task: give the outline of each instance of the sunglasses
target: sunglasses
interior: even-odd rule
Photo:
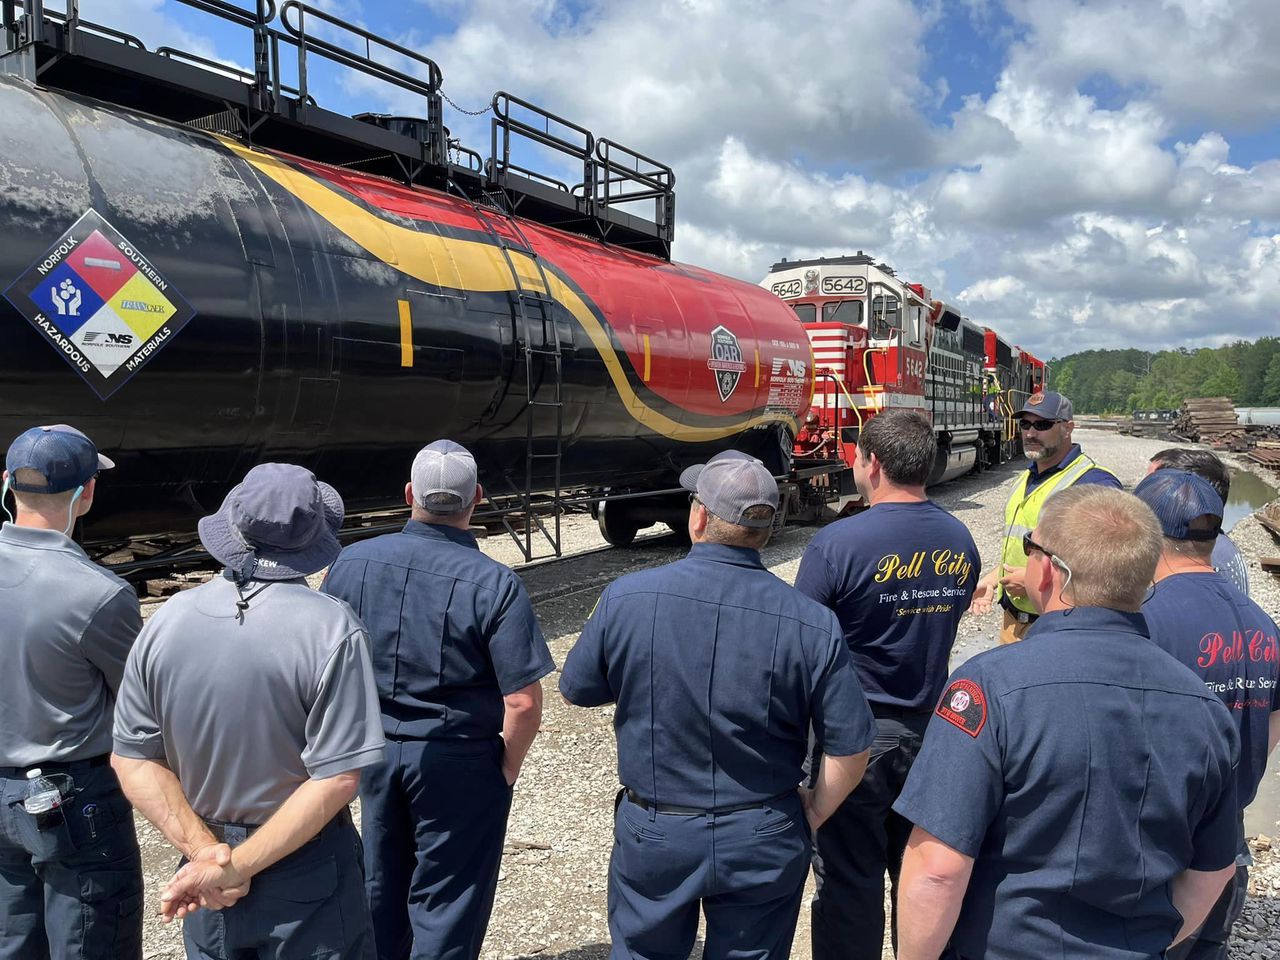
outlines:
[[[1027,419],[1023,419],[1019,421],[1020,427],[1024,432],[1033,429],[1039,432],[1044,432],[1049,430],[1056,426],[1058,421],[1042,419],[1033,420]]]
[[[1032,534],[1029,532],[1023,535],[1022,540],[1023,555],[1030,556],[1032,551],[1037,551],[1043,554],[1048,558],[1052,560],[1058,559],[1056,555],[1032,539]]]

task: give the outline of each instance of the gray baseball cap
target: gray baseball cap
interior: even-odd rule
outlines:
[[[1073,404],[1069,398],[1052,390],[1031,394],[1021,408],[1016,412],[1015,416],[1026,414],[1048,420],[1064,422],[1073,420]]]
[[[744,517],[745,513],[752,507],[767,506],[776,512],[779,502],[779,491],[775,480],[759,460],[739,451],[729,450],[716,455],[706,463],[692,466],[683,471],[680,477],[681,486],[694,493],[710,512],[721,519],[733,524],[750,528],[766,528],[772,525],[773,517],[755,519]]]
[[[472,504],[477,486],[477,467],[472,455],[464,446],[443,438],[423,448],[416,456],[411,469],[411,480],[414,500],[419,507],[435,514],[448,515],[463,511]],[[451,498],[442,503],[433,502],[428,505],[427,497],[445,493]]]

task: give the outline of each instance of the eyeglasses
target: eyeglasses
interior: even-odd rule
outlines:
[[[701,503],[696,493],[689,493],[689,503],[692,507],[692,505]]]
[[[1023,535],[1022,542],[1023,553],[1028,556],[1034,551],[1038,551],[1051,560],[1056,560],[1057,556],[1032,539],[1032,534],[1029,532]]]
[[[1039,432],[1045,432],[1057,425],[1058,421],[1042,419],[1033,420],[1027,419],[1023,419],[1019,421],[1021,430],[1025,431],[1033,429]]]

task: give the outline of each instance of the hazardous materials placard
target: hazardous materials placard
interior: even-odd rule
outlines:
[[[138,372],[195,316],[190,306],[145,255],[91,208],[65,233],[4,293],[6,297],[103,399],[107,398]]]

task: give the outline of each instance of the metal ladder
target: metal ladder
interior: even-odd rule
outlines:
[[[561,530],[562,500],[561,471],[563,448],[563,399],[562,352],[554,318],[550,282],[539,257],[514,217],[502,213],[524,248],[515,248],[534,262],[544,293],[525,289],[511,254],[511,244],[498,232],[481,204],[472,199],[471,203],[479,220],[501,251],[515,285],[511,297],[518,312],[520,345],[524,352],[527,398],[525,410],[526,428],[525,484],[522,490],[513,490],[513,496],[521,505],[524,516],[523,538],[511,523],[509,509],[501,511],[502,524],[529,562],[534,559],[533,526],[537,527],[556,557],[561,556]],[[544,460],[551,461],[553,476],[553,533],[533,509],[533,487],[536,464]],[[539,438],[536,433],[536,418],[539,407],[554,410],[555,429],[554,438]],[[536,358],[542,358],[542,381],[535,387]],[[553,450],[539,451],[539,440],[546,444],[553,443]],[[543,398],[548,386],[552,389],[550,399]],[[547,383],[548,372],[552,383]]]

